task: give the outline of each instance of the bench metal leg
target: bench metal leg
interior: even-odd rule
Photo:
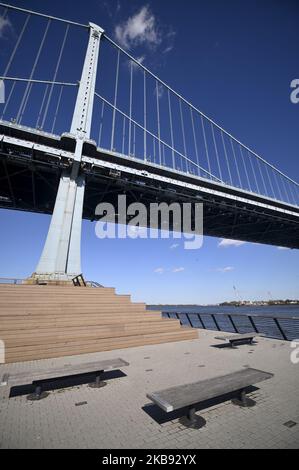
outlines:
[[[241,390],[239,393],[238,397],[233,399],[232,402],[234,404],[241,407],[253,407],[256,403],[255,401],[251,399],[246,396],[246,392],[245,390]]]
[[[230,340],[230,344],[232,348],[236,348],[241,345],[249,344],[253,344],[253,339],[247,339],[249,340],[242,339],[244,340]]]
[[[194,423],[195,421],[196,423],[196,418],[195,409],[194,407],[190,407],[188,410],[187,416],[190,422]]]
[[[96,376],[95,382],[89,384],[89,387],[94,388],[101,388],[107,385],[107,383],[101,380],[101,374],[105,371],[99,371]]]
[[[39,383],[39,385],[36,385],[35,391],[33,394],[29,394],[27,397],[27,400],[34,401],[36,401],[41,400],[45,398],[50,394],[42,391],[42,387]]]
[[[195,429],[199,429],[203,427],[206,423],[206,420],[200,416],[196,415],[195,411],[196,411],[194,406],[190,406],[188,409],[187,415],[179,419],[180,424],[181,424],[186,427]]]

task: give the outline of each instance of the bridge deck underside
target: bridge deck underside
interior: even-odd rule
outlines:
[[[168,203],[177,202],[203,202],[204,223],[203,228],[204,235],[227,238],[294,248],[299,248],[298,217],[286,216],[282,213],[275,214],[270,210],[263,209],[235,201],[188,190],[183,188],[174,192],[170,185],[152,181],[147,181],[140,185],[140,178],[117,177],[113,176],[106,170],[95,172],[86,172],[86,187],[83,218],[95,221],[95,207],[101,202],[111,202],[117,209],[117,198],[119,194],[126,194],[128,204],[139,201],[144,203],[148,207],[151,202],[164,202]],[[0,169],[0,207],[9,209],[51,214],[53,210],[60,176],[62,170],[61,164],[54,162],[42,162],[29,160],[20,156],[18,160],[2,155]],[[200,194],[202,200],[197,199]]]

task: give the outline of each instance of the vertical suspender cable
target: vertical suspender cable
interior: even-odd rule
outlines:
[[[227,166],[230,180],[230,182],[231,186],[233,184],[232,182],[232,178],[229,164],[227,152],[224,139],[223,135],[223,131],[221,131],[222,142],[224,150]]]
[[[125,116],[123,116],[123,133],[122,148],[122,153],[124,156],[125,148],[124,150],[125,144],[125,135],[126,123]]]
[[[113,113],[112,125],[111,142],[111,152],[114,148],[114,144],[115,126],[115,120],[116,108],[117,100],[118,88],[119,70],[120,54],[120,50],[118,50],[117,59],[116,77],[115,84],[114,102]]]
[[[4,108],[1,116],[1,121],[5,115],[7,109],[11,98],[13,94],[16,84],[16,81],[14,81],[9,94],[7,100],[6,100]]]
[[[36,128],[39,128],[39,124],[42,113],[43,108],[45,103],[46,98],[49,88],[49,84],[46,85],[48,86],[46,86],[43,98],[40,109],[36,123]]]
[[[268,179],[272,193],[272,196],[275,198],[276,197],[274,189],[272,183],[269,173],[269,170],[267,164],[266,166],[266,171]]]
[[[6,67],[3,76],[6,77],[14,58],[22,39],[27,26],[31,16],[31,14],[27,15],[21,31],[18,37],[18,39],[13,50]],[[16,81],[14,81],[8,98],[6,101],[1,118],[2,119],[5,114],[16,85]]]
[[[8,12],[8,8],[6,7],[4,10],[3,14],[1,16],[0,14],[0,19],[5,20],[6,17]]]
[[[289,198],[289,202],[290,204],[293,202],[291,202],[293,199],[293,195],[291,191],[292,183],[287,182],[284,178],[284,182],[288,193]]]
[[[146,89],[146,73],[144,69],[144,159],[146,162],[147,154],[147,137],[146,133],[147,119],[147,108]]]
[[[290,198],[290,203],[293,204],[294,202],[294,198],[292,190],[292,183],[289,183],[285,181],[286,186],[287,184],[288,193],[290,197],[289,200]]]
[[[197,167],[198,176],[200,176],[199,159],[198,148],[195,131],[194,119],[193,112],[192,108],[190,106],[190,110],[191,118],[192,128],[194,143],[196,159]]]
[[[230,139],[232,150],[234,158],[235,164],[237,170],[237,174],[239,182],[240,188],[242,188],[242,186],[240,174],[237,162],[235,151],[233,144],[233,143],[232,139]]]
[[[267,189],[265,183],[265,182],[262,171],[261,164],[260,160],[258,160],[258,166],[261,178],[261,179],[263,186],[264,190],[264,194],[267,195]]]
[[[212,134],[215,150],[217,162],[219,173],[219,174],[221,181],[223,181],[221,169],[219,157],[218,149],[215,136],[214,127],[212,123],[210,123],[211,127]]]
[[[290,190],[291,192],[294,205],[298,205],[297,204],[296,192],[294,192],[294,187],[292,183],[290,186]]]
[[[170,93],[168,88],[168,107],[169,111],[170,127],[171,144],[172,150],[172,166],[174,170],[175,168],[175,164],[174,145],[174,140],[173,127],[172,110],[171,106]]]
[[[131,153],[131,141],[132,125],[132,121],[131,123],[132,117],[132,95],[133,77],[133,63],[131,60],[130,65],[130,94],[129,113],[129,134],[128,141],[129,139],[128,146],[128,154],[130,157]]]
[[[241,145],[239,145],[240,153],[241,155],[244,168],[247,181],[248,187],[249,190],[252,191],[250,181],[247,170],[245,159],[243,154]]]
[[[135,158],[136,148],[136,125],[134,121],[133,134],[133,154]]]
[[[208,164],[209,176],[211,175],[211,168],[210,164],[209,155],[208,149],[206,136],[204,124],[203,117],[201,114],[201,120],[203,135],[204,139],[204,143],[205,147],[207,160]]]
[[[287,190],[287,186],[286,185],[283,177],[281,177],[282,181],[282,185],[284,189],[286,196],[287,201],[290,203],[289,195]]]
[[[65,32],[64,37],[60,51],[54,74],[53,78],[53,82],[55,82],[56,81],[61,62],[62,57],[64,50],[67,38],[69,31],[70,25],[68,24]],[[50,101],[53,93],[54,86],[54,83],[52,83],[51,87],[46,106],[43,118],[41,125],[42,129],[44,127],[45,121],[47,117]]]
[[[184,127],[183,114],[182,109],[181,100],[179,100],[180,112],[181,127],[182,131],[183,141],[184,152],[184,156],[187,157],[186,144],[185,131]],[[185,159],[186,167],[187,172],[188,170],[188,163]]]
[[[51,132],[53,135],[55,128],[57,119],[59,110],[60,109],[60,105],[62,97],[63,89],[64,91],[64,87],[62,84],[60,91],[58,99],[57,106],[56,108],[53,122]]]
[[[22,111],[19,121],[19,123],[21,123],[23,116],[25,112],[25,110],[27,106],[29,98],[30,97],[33,86],[33,82],[28,82],[29,88],[28,86],[28,91],[26,97]],[[15,121],[18,122],[18,120]]]
[[[103,126],[103,121],[104,111],[105,103],[106,102],[102,101],[101,118],[100,126],[99,130],[98,141],[98,147],[101,147],[102,132]]]
[[[4,77],[6,77],[11,65],[16,53],[20,43],[22,39],[27,26],[31,16],[29,13],[29,16],[28,14],[24,23],[21,31],[18,37],[18,39],[11,55],[8,63],[4,72]]]
[[[32,83],[28,82],[23,97],[16,120],[20,124],[30,95]],[[36,57],[30,76],[31,81],[33,77],[44,45],[47,35],[51,23],[51,19],[49,19],[47,23],[43,37]]]
[[[252,161],[252,158],[250,154],[249,156],[249,151],[247,151],[247,153],[250,163],[254,178],[258,194],[259,192],[260,194],[260,191],[256,176],[254,168]]]
[[[278,181],[277,183],[278,177],[277,179],[277,174],[276,172],[272,173],[274,174],[274,179],[276,183],[276,185],[278,189],[278,195],[280,199],[280,201],[283,201],[281,190]]]
[[[158,135],[159,153],[159,163],[161,166],[161,148],[160,131],[160,117],[159,100],[159,91],[158,82],[156,79],[156,95],[157,113],[157,117]]]

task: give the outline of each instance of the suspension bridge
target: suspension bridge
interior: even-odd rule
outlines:
[[[0,77],[5,87],[5,101],[0,106],[0,208],[53,214],[44,248],[34,275],[35,279],[49,281],[67,281],[81,273],[80,247],[82,218],[96,220],[95,208],[102,200],[116,204],[118,194],[126,194],[128,203],[140,201],[147,205],[153,202],[202,202],[204,206],[204,235],[214,236],[299,249],[299,184],[225,130],[179,94],[112,40],[101,27],[93,23],[86,25],[16,7],[0,2],[2,23],[10,25],[9,42],[4,34],[0,39]]]

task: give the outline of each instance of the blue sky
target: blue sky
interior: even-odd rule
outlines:
[[[299,76],[297,47],[299,42],[298,19],[299,11],[298,2],[269,0],[249,1],[189,1],[186,9],[186,2],[153,0],[148,2],[129,0],[89,1],[88,6],[67,0],[58,1],[14,0],[13,4],[85,23],[92,21],[101,25],[110,37],[117,40],[135,56],[141,58],[144,64],[214,120],[287,174],[298,181],[299,106],[290,102],[290,82]],[[84,220],[82,239],[82,267],[86,278],[96,280],[107,286],[115,286],[118,292],[131,293],[134,300],[156,303],[212,303],[236,298],[232,286],[237,287],[241,297],[248,299],[299,297],[299,256],[297,250],[281,250],[276,247],[248,244],[223,246],[218,239],[205,237],[203,247],[197,251],[185,251],[180,241],[164,240],[100,240],[96,238],[93,224]],[[7,211],[1,210],[0,215],[0,276],[26,277],[34,271],[45,239],[50,220],[48,216]]]

